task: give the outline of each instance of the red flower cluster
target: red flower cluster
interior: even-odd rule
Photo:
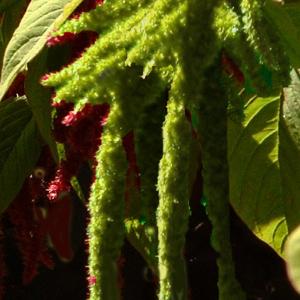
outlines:
[[[57,109],[57,114],[53,121],[54,125],[54,136],[57,141],[61,143],[64,143],[66,152],[66,159],[61,161],[60,165],[57,170],[54,179],[49,184],[47,189],[48,193],[48,198],[51,200],[58,200],[64,193],[69,192],[71,187],[70,182],[71,178],[76,175],[82,163],[89,160],[94,160],[95,154],[101,142],[101,136],[104,123],[105,124],[109,111],[109,107],[107,104],[95,105],[86,104],[82,110],[78,112],[73,112],[73,105],[63,101],[53,106]]]
[[[24,269],[23,270],[23,284],[27,284],[30,283],[37,273],[39,265],[43,265],[49,268],[53,268],[53,262],[47,248],[46,239],[47,235],[45,219],[42,206],[36,202],[34,198],[36,190],[31,190],[30,179],[28,179],[23,186],[23,188],[7,210],[7,214],[11,223],[14,228],[14,235],[17,245],[22,257]]]
[[[20,192],[8,208],[4,215],[13,227],[13,233],[15,241],[22,258],[23,266],[22,280],[25,285],[30,283],[37,274],[40,266],[44,266],[48,268],[54,268],[54,263],[48,249],[48,239],[50,239],[52,245],[59,256],[64,260],[70,260],[73,255],[70,238],[70,230],[72,206],[70,195],[66,193],[58,203],[49,203],[46,189],[50,180],[55,173],[55,164],[51,156],[49,149],[45,148],[36,167],[30,176],[26,179]],[[5,273],[2,244],[2,231],[0,231],[0,300]]]
[[[75,38],[76,35],[75,34],[70,32],[67,32],[60,36],[50,37],[47,40],[47,46],[49,47],[66,42],[71,41]],[[44,79],[46,79],[45,77]]]
[[[88,281],[88,285],[91,286],[95,285],[97,280],[96,281],[96,277],[92,275],[87,278]]]

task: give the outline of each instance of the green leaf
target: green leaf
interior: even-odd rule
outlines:
[[[288,55],[292,65],[296,68],[300,67],[300,24],[299,20],[300,16],[300,4],[298,3],[282,5],[271,0],[267,0],[265,8],[266,14],[269,20],[274,26],[274,32],[278,33],[280,37],[283,44],[285,50]]]
[[[27,98],[29,104],[33,113],[34,118],[36,122],[41,135],[50,148],[53,157],[55,161],[58,161],[58,155],[56,145],[51,133],[51,125],[52,121],[51,116],[51,107],[50,103],[51,93],[47,90],[41,86],[39,82],[41,77],[45,73],[47,58],[47,49],[39,55],[29,64],[28,73],[25,82],[25,91]]]
[[[300,133],[300,81],[296,72],[291,72],[292,83],[284,92],[284,99],[283,103],[279,91],[275,92],[273,96],[262,98],[253,98],[245,105],[244,114],[244,119],[240,122],[229,119],[228,124],[228,154],[230,178],[230,200],[237,213],[252,231],[261,239],[268,244],[280,255],[284,256],[284,244],[288,234],[300,224]]]
[[[285,217],[285,209],[282,197],[282,192],[279,161],[279,131],[280,100],[279,91],[272,96],[265,98],[255,98],[246,105],[244,112],[245,116],[243,122],[237,122],[229,119],[228,128],[228,151],[230,182],[230,200],[234,208],[238,214],[251,230],[261,239],[271,246],[280,254],[282,254],[282,244],[287,232],[287,227]]]
[[[2,99],[10,85],[13,81],[17,74],[27,69],[27,64],[39,53],[45,44],[48,36],[50,32],[58,28],[82,1],[83,0],[53,0],[49,1],[39,0],[31,0],[25,14],[8,45],[5,52],[4,57],[0,85],[0,100]]]
[[[0,104],[0,214],[4,211],[20,190],[25,179],[30,173],[39,158],[41,146],[38,137],[37,129],[30,110],[24,99],[16,101],[6,101]]]
[[[9,1],[10,6],[6,7],[5,5],[5,11],[2,16],[0,34],[1,34],[0,41],[1,39],[0,48],[0,68],[2,68],[2,64],[3,56],[5,49],[8,43],[11,38],[14,31],[18,25],[20,21],[28,3],[26,0],[20,0],[16,1]],[[6,4],[8,4],[8,1],[6,1]],[[0,7],[1,9],[1,5],[0,3]],[[4,1],[3,6],[5,3]]]
[[[293,286],[298,293],[300,293],[300,227],[297,228],[297,229],[293,231],[287,240],[285,250],[286,254],[287,272],[289,278]]]

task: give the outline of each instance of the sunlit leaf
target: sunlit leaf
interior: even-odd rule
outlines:
[[[4,1],[4,3],[1,2],[0,6],[0,13],[1,11],[1,7],[2,7],[4,11],[3,12],[0,27],[0,67],[2,70],[2,62],[5,49],[8,43],[11,38],[14,31],[18,25],[21,19],[25,9],[28,2],[25,0],[12,1],[8,0],[9,1]],[[1,6],[2,3],[3,6]]]
[[[49,1],[39,0],[32,0],[29,5],[24,16],[15,32],[6,49],[4,56],[0,84],[0,100],[2,99],[13,80],[20,72],[26,70],[28,64],[41,50],[45,44],[48,36],[52,30],[54,30],[59,27],[82,1],[83,0],[53,0]]]
[[[228,137],[229,149],[228,153],[230,172],[230,199],[233,206],[242,219],[256,235],[275,249],[280,254],[282,254],[282,244],[287,232],[287,226],[285,216],[285,209],[282,196],[282,191],[279,161],[279,131],[280,99],[278,90],[273,96],[265,98],[256,98],[245,107],[245,116],[243,122],[229,121],[229,132]]]
[[[275,92],[273,96],[266,98],[254,98],[245,105],[245,115],[243,120],[239,122],[229,119],[228,144],[229,150],[228,154],[230,170],[230,196],[232,205],[240,217],[257,236],[272,247],[280,255],[284,255],[284,244],[288,234],[300,224],[300,121],[300,79],[294,70],[291,74],[292,81],[289,87],[284,90],[284,99],[282,99],[280,91]]]

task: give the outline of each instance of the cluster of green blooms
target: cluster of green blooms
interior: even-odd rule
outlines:
[[[257,92],[272,87],[272,81],[261,71],[265,68],[281,82],[286,82],[289,64],[276,35],[269,29],[270,25],[264,18],[263,1],[255,0],[228,1],[214,0],[207,1],[193,0],[128,0],[118,1],[106,0],[104,4],[67,22],[52,35],[60,36],[67,32],[78,33],[91,30],[99,33],[99,38],[73,63],[42,81],[45,86],[54,87],[56,91],[54,101],[72,101],[78,110],[86,103],[98,104],[107,102],[111,108],[100,147],[96,156],[97,164],[95,177],[89,202],[90,222],[88,229],[89,241],[89,275],[96,279],[90,287],[90,299],[115,300],[119,297],[116,286],[116,262],[125,234],[147,260],[154,272],[158,272],[160,283],[159,300],[187,300],[187,283],[183,251],[189,215],[190,181],[193,173],[191,150],[193,146],[191,125],[186,118],[186,110],[198,113],[200,121],[197,129],[200,137],[203,165],[204,191],[208,201],[207,211],[213,226],[212,245],[219,254],[218,262],[219,272],[219,299],[246,299],[235,277],[230,244],[229,227],[228,174],[226,144],[226,122],[228,101],[220,80],[222,76],[220,58],[220,52],[225,50],[238,64]],[[127,165],[121,139],[133,129],[136,135],[137,157],[141,172],[141,189],[139,200],[142,204],[127,217],[125,212],[124,195]]]

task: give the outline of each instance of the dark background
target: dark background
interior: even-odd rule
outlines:
[[[86,214],[84,205],[74,196],[73,223],[73,246],[75,254],[74,259],[68,263],[61,262],[53,253],[56,263],[54,271],[41,267],[38,275],[29,286],[21,286],[22,262],[12,239],[8,238],[6,242],[8,257],[9,272],[6,287],[6,300],[64,300],[68,299],[77,300],[86,300],[86,257],[85,232]],[[293,291],[288,281],[283,260],[269,247],[254,236],[231,210],[231,235],[234,259],[238,278],[247,295],[248,300],[300,300],[300,296]],[[217,300],[217,277],[216,254],[210,246],[210,235],[211,227],[205,212],[205,208],[201,203],[201,193],[197,187],[202,183],[198,177],[190,203],[192,211],[189,229],[186,239],[186,260],[188,272],[190,291],[190,300]],[[137,251],[126,241],[122,250],[123,264],[122,272],[123,282],[122,294],[124,300],[156,300],[156,283],[150,271]]]

